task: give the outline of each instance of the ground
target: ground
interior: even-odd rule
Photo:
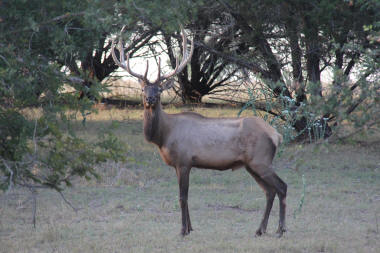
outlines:
[[[346,143],[294,144],[282,146],[274,162],[278,174],[288,184],[287,213],[287,231],[282,239],[275,238],[278,221],[278,202],[277,198],[270,217],[267,234],[260,237],[253,237],[261,220],[265,205],[264,194],[253,179],[244,169],[223,172],[195,169],[191,171],[189,202],[190,215],[194,231],[184,239],[180,235],[180,210],[178,200],[178,186],[174,170],[163,163],[156,148],[144,140],[142,135],[141,110],[137,109],[111,110],[89,118],[85,129],[78,123],[77,128],[89,138],[94,138],[97,131],[113,120],[120,124],[115,133],[129,145],[127,162],[117,164],[109,162],[97,168],[102,177],[99,181],[77,180],[73,187],[64,192],[67,199],[79,210],[74,212],[55,191],[40,190],[37,202],[37,227],[32,226],[33,206],[28,192],[23,189],[14,189],[7,194],[0,195],[0,252],[201,252],[378,252],[380,242],[380,142],[352,142]],[[236,115],[237,110],[217,109],[195,109],[207,115],[218,116]],[[168,111],[177,111],[170,107]]]

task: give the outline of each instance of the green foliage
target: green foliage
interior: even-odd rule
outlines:
[[[11,110],[6,110],[0,109],[0,123],[1,127],[0,144],[1,149],[0,154],[2,158],[7,160],[14,161],[20,160],[22,158],[22,154],[29,150],[27,145],[26,136],[30,135],[31,131],[31,127],[28,121],[19,113],[15,111]]]
[[[268,39],[254,40],[247,36],[246,41],[256,46],[258,53],[257,62],[261,62],[263,66],[268,68],[270,73],[281,73],[281,76],[272,75],[266,76],[267,72],[258,70],[254,76],[259,78],[258,85],[247,91],[251,98],[243,109],[252,108],[257,115],[256,110],[265,111],[274,117],[269,117],[270,123],[275,123],[284,136],[286,142],[302,137],[312,142],[334,135],[340,138],[380,124],[379,83],[379,30],[379,1],[297,1],[289,2],[264,0],[255,2],[258,12],[248,12],[252,4],[247,1],[240,1],[236,8],[240,18],[244,20],[257,35]],[[279,15],[271,15],[274,11]]]
[[[79,100],[79,93],[84,90],[91,98],[99,98],[99,93],[106,91],[102,84],[94,80],[89,88],[76,81],[86,79],[89,73],[79,72],[75,77],[63,67],[84,56],[83,52],[91,52],[101,33],[112,24],[112,14],[103,19],[95,18],[111,8],[102,9],[105,3],[101,1],[52,1],[46,2],[37,0],[29,1],[0,1],[0,189],[6,191],[13,185],[21,185],[29,187],[48,187],[59,191],[70,185],[73,178],[77,176],[88,178],[97,177],[93,166],[109,159],[122,160],[125,153],[125,146],[110,132],[105,132],[94,141],[84,140],[77,136],[71,122],[76,119],[79,112],[85,124],[86,115],[92,112],[93,101],[85,97]]]
[[[254,116],[261,116],[269,123],[274,126],[283,134],[284,142],[288,143],[301,138],[309,141],[310,143],[317,142],[326,137],[330,137],[332,133],[338,137],[345,137],[357,132],[362,129],[378,125],[380,120],[380,109],[378,83],[376,79],[366,79],[362,76],[356,83],[360,88],[357,92],[353,93],[350,86],[341,87],[333,86],[328,87],[329,90],[325,96],[313,96],[313,92],[320,84],[309,83],[305,93],[309,99],[298,104],[295,98],[291,98],[282,94],[277,98],[270,89],[261,87],[254,90],[248,88],[249,100],[242,108],[238,114],[239,116],[244,110],[251,109]],[[380,68],[379,64],[372,60],[366,73],[376,73],[376,68]],[[302,122],[302,129],[296,129],[298,122]],[[263,115],[260,111],[267,112]],[[335,77],[338,78],[336,73]]]

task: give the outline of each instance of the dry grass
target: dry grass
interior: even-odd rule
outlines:
[[[223,86],[214,90],[211,94],[206,95],[202,98],[202,102],[206,103],[224,103],[225,101],[229,101],[242,102],[246,101],[250,98],[246,91],[249,88],[254,88],[255,84],[247,82],[233,82],[227,87]],[[141,101],[141,87],[139,83],[133,78],[129,79],[123,78],[124,79],[110,80],[107,83],[109,91],[102,94],[102,96],[108,98],[121,99],[133,101]],[[162,94],[161,99],[164,103],[174,102],[175,103],[181,103],[181,98],[175,94],[175,92],[171,89],[167,90]],[[178,82],[175,86],[179,87]]]
[[[189,205],[194,231],[184,239],[180,235],[180,210],[177,197],[178,189],[174,170],[163,164],[155,147],[143,141],[141,127],[141,110],[134,109],[118,110],[112,109],[89,117],[86,129],[79,122],[77,126],[84,136],[91,138],[112,120],[120,122],[116,134],[129,145],[128,162],[122,164],[108,163],[96,168],[103,175],[99,182],[78,180],[74,187],[65,191],[65,195],[80,211],[74,212],[54,191],[40,191],[38,200],[37,229],[32,226],[32,203],[27,192],[17,188],[7,195],[0,195],[0,252],[189,252],[377,252],[380,247],[380,144],[364,145],[360,144],[296,145],[285,147],[275,161],[278,173],[289,185],[287,223],[288,231],[282,239],[273,238],[278,221],[278,204],[276,200],[270,219],[267,235],[255,239],[254,234],[260,222],[265,204],[265,195],[244,169],[222,172],[193,169],[191,175]],[[194,108],[194,110],[210,116],[221,116],[236,115],[238,109],[210,109]],[[302,174],[306,181],[305,201],[301,210],[294,218],[294,211],[298,209],[303,190]],[[166,111],[175,112],[180,109],[169,107]]]

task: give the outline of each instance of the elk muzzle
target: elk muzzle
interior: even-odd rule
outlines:
[[[155,97],[145,97],[145,102],[146,106],[151,107],[155,105],[156,104],[158,99]]]

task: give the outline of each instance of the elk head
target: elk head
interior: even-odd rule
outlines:
[[[126,71],[132,76],[137,77],[142,89],[144,97],[143,98],[144,108],[153,108],[160,103],[160,96],[162,92],[167,89],[171,88],[174,82],[172,78],[183,70],[187,64],[190,60],[194,49],[194,44],[192,39],[191,44],[190,52],[188,52],[187,47],[187,41],[186,34],[183,28],[181,26],[182,38],[182,42],[183,56],[181,62],[176,57],[176,65],[175,69],[170,72],[166,74],[161,75],[161,60],[162,59],[158,58],[158,74],[156,80],[152,82],[148,80],[147,75],[148,75],[149,63],[147,59],[144,75],[139,74],[131,70],[129,62],[130,56],[128,52],[125,59],[125,55],[124,51],[123,42],[121,38],[118,40],[117,47],[120,57],[120,61],[116,56],[115,51],[116,43],[114,39],[112,42],[111,53],[114,61],[118,66],[122,68]],[[121,31],[121,35],[125,30],[124,26]]]

